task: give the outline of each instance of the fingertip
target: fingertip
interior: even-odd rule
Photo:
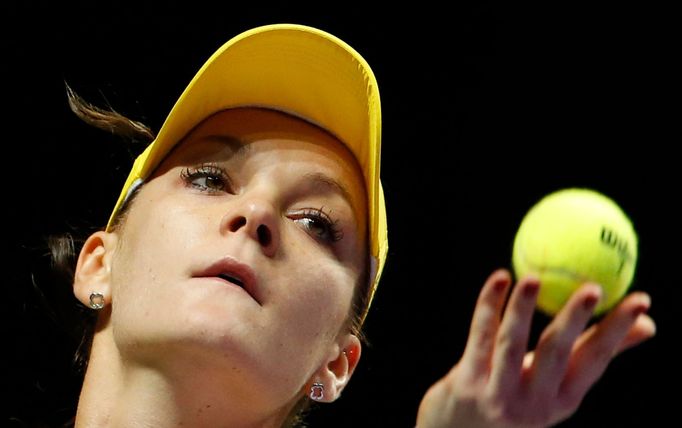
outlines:
[[[632,294],[630,298],[631,303],[633,300],[634,302],[630,304],[632,305],[629,310],[633,318],[637,319],[641,315],[645,314],[649,310],[651,306],[651,300],[650,296],[646,293],[642,292],[638,292]]]
[[[540,285],[540,281],[536,277],[530,276],[526,276],[523,280],[523,286],[522,290],[524,297],[529,298],[535,298],[539,291]]]
[[[522,282],[532,284],[532,286],[540,286],[540,277],[534,274],[527,274],[522,278],[520,282]]]
[[[583,308],[590,313],[592,313],[594,309],[597,305],[600,299],[599,295],[592,293],[594,294],[588,294],[583,300]]]
[[[603,293],[603,288],[600,284],[592,282],[588,282],[584,284],[582,288],[588,293],[597,296],[598,296],[600,299]]]
[[[638,292],[637,294],[641,295],[640,296],[639,298],[641,299],[640,302],[647,307],[648,310],[651,306],[652,302],[651,296],[648,293],[644,292]]]
[[[656,335],[657,331],[656,325],[652,318],[645,314],[641,314],[636,320],[630,329],[622,343],[619,345],[617,353],[619,353],[638,345],[651,339]]]
[[[583,295],[582,297],[583,305],[586,310],[592,311],[598,304],[601,300],[603,296],[603,290],[600,284],[594,283],[585,283],[582,288],[581,291]]]
[[[650,307],[651,305],[651,297],[647,292],[643,291],[634,291],[627,296],[628,299],[636,301],[638,304],[642,304],[647,306]]]
[[[509,286],[511,282],[511,276],[509,271],[501,268],[493,272],[489,278],[488,282],[492,284],[492,287],[495,292],[501,292]]]
[[[637,322],[637,327],[641,330],[645,332],[649,339],[655,336],[657,332],[657,327],[654,321],[649,315],[645,314],[641,314],[638,318],[636,324]]]
[[[491,278],[495,280],[496,281],[511,281],[511,275],[510,271],[504,268],[498,268],[491,274]]]

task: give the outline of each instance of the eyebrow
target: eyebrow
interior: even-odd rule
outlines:
[[[315,173],[309,173],[304,175],[303,178],[308,181],[312,183],[314,187],[330,190],[341,195],[348,203],[352,207],[356,206],[352,203],[353,200],[350,193],[346,187],[339,182],[328,176],[322,173],[317,172]]]

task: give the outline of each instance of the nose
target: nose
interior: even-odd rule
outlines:
[[[278,216],[275,209],[272,204],[267,201],[258,199],[253,199],[246,201],[240,206],[233,209],[223,218],[221,229],[226,234],[242,232],[258,243],[265,256],[272,257],[276,254],[279,244],[280,237],[278,221]]]

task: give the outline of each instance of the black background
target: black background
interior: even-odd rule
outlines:
[[[587,186],[613,197],[632,218],[640,237],[640,259],[633,287],[652,294],[651,314],[658,324],[658,335],[651,341],[618,357],[585,399],[580,411],[560,427],[611,426],[664,426],[675,419],[680,378],[675,344],[681,323],[676,315],[680,295],[679,154],[679,69],[674,67],[680,51],[670,11],[633,3],[604,6],[568,4],[504,5],[485,1],[443,9],[424,2],[369,11],[366,5],[322,3],[304,7],[295,2],[246,6],[192,1],[180,6],[142,4],[121,7],[110,2],[50,5],[34,2],[2,3],[3,125],[6,257],[5,362],[6,413],[0,423],[23,427],[41,419],[51,427],[74,411],[79,386],[69,364],[75,345],[31,288],[31,275],[44,260],[39,257],[41,240],[49,234],[104,225],[128,171],[130,157],[118,140],[84,125],[67,109],[64,80],[89,101],[112,108],[158,129],[180,92],[206,58],[227,39],[254,26],[279,22],[308,24],[329,31],[355,47],[371,64],[380,84],[384,118],[382,176],[389,213],[390,248],[386,270],[365,327],[372,346],[366,347],[358,370],[341,399],[309,416],[311,426],[412,427],[423,392],[460,358],[479,287],[494,268],[509,267],[514,233],[525,211],[544,194],[563,187]],[[534,338],[549,320],[537,314]],[[43,283],[38,285],[48,297],[56,292]]]

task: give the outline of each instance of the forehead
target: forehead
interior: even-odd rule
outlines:
[[[245,154],[253,149],[253,143],[267,141],[280,141],[278,147],[283,149],[292,148],[300,148],[305,145],[314,150],[337,154],[342,162],[350,164],[356,164],[354,156],[344,144],[331,134],[319,127],[296,117],[272,110],[249,108],[241,108],[227,110],[214,114],[197,125],[173,150],[189,154],[203,150],[196,143],[223,143],[225,149],[234,154]],[[285,140],[291,144],[282,144]]]
[[[178,161],[190,163],[194,162],[238,160],[257,154],[268,153],[275,162],[313,162],[319,171],[307,171],[307,173],[321,172],[340,184],[359,214],[366,216],[366,196],[363,174],[355,158],[346,145],[325,130],[300,118],[278,111],[260,108],[237,108],[219,112],[207,118],[193,129],[172,151],[160,167],[156,175]]]

